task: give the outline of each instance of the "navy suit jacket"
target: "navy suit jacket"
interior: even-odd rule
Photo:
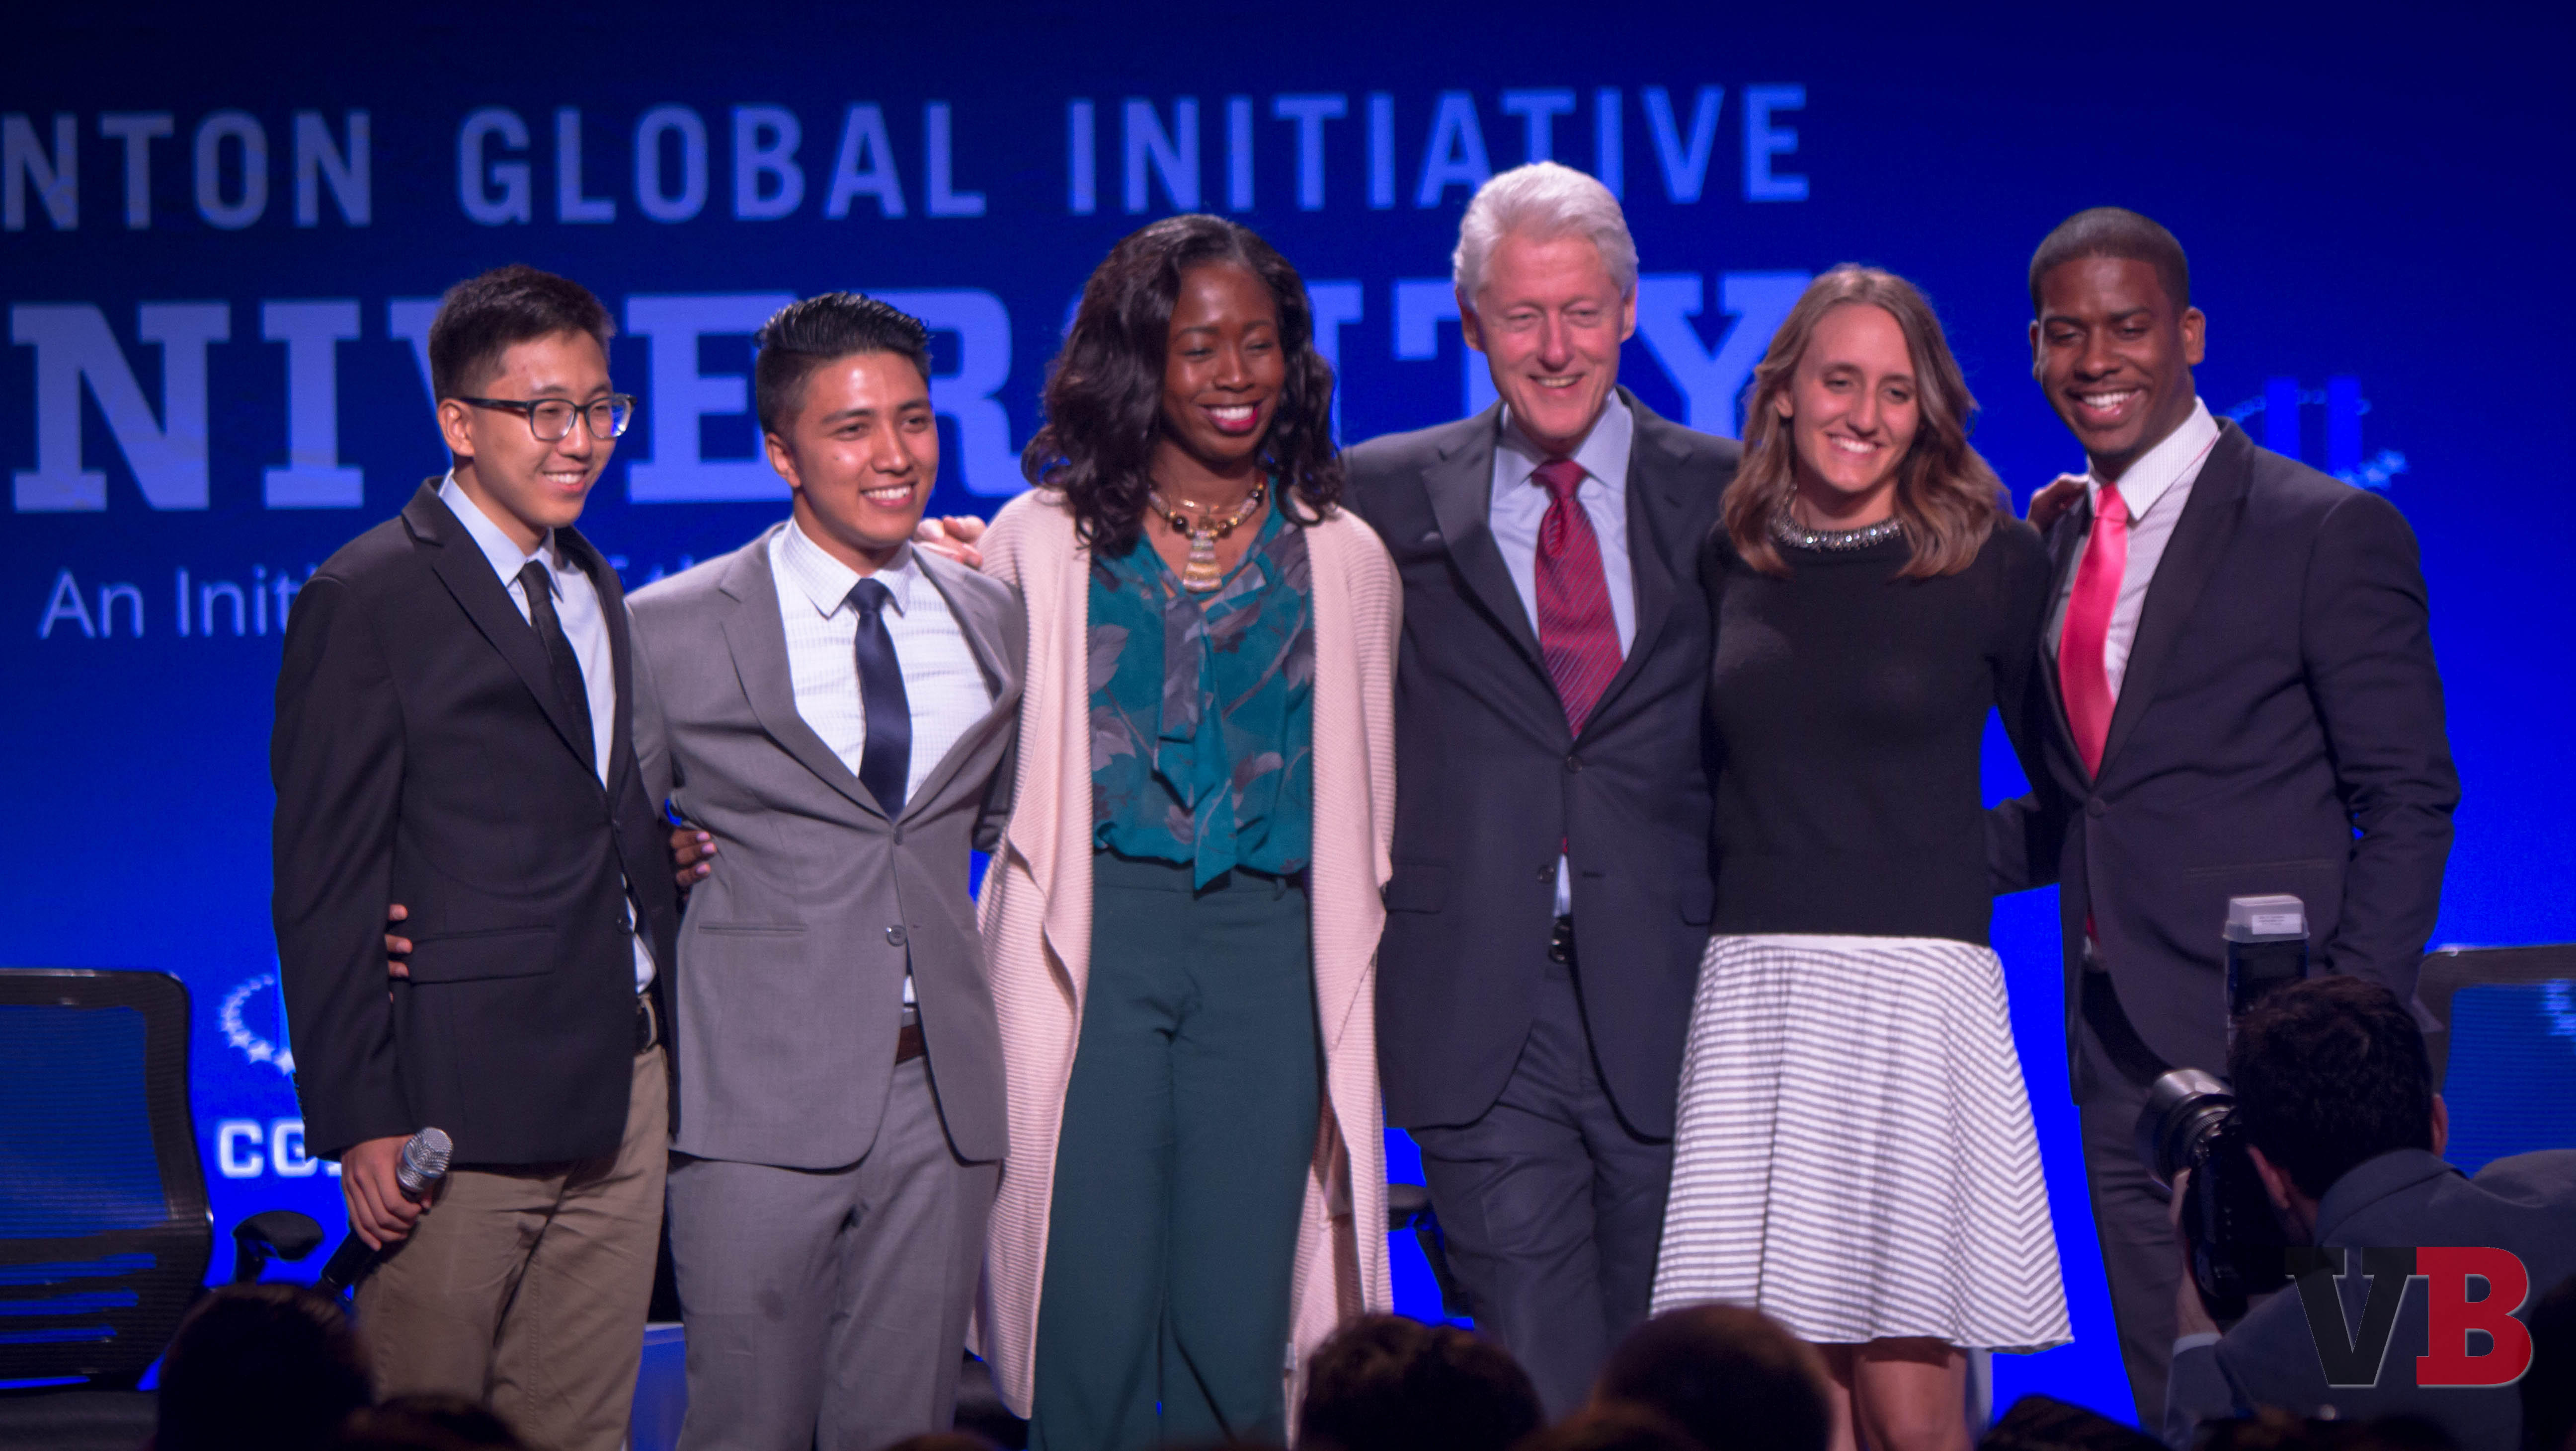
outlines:
[[[2200,1421],[2248,1416],[2258,1406],[2275,1406],[2307,1418],[2327,1414],[2347,1420],[2409,1414],[2436,1422],[2463,1448],[2518,1447],[2522,1405],[2518,1386],[2418,1388],[2415,1360],[2429,1349],[2429,1288],[2420,1277],[2407,1284],[2376,1388],[2330,1387],[2296,1288],[2270,1296],[2215,1343],[2204,1343],[2177,1354],[2168,1388],[2166,1438],[2173,1447],[2189,1446]],[[2519,1255],[2530,1278],[2523,1312],[2576,1271],[2576,1150],[2546,1151],[2497,1160],[2470,1179],[2428,1151],[2403,1149],[2364,1162],[2335,1182],[2319,1205],[2317,1244],[2333,1248],[2457,1246],[2502,1248]],[[2355,1254],[2348,1254],[2349,1272],[2337,1285],[2347,1328],[2360,1325],[2370,1286]]]
[[[2459,785],[2449,752],[2416,539],[2388,501],[2261,448],[2228,421],[2192,489],[2145,600],[2097,777],[2083,766],[2065,719],[2056,657],[2046,646],[2023,705],[2028,739],[2044,741],[2044,769],[2030,796],[1998,806],[1989,818],[1990,864],[1996,892],[2059,884],[2071,1036],[2088,916],[2122,1007],[2145,1044],[2170,1067],[2223,1068],[2226,1019],[2222,930],[2230,896],[2287,893],[2305,902],[2317,969],[2371,978],[2412,1002],[2420,959],[2437,916]],[[2058,594],[2079,558],[2093,520],[2082,504],[2050,531]]]
[[[1389,1120],[1405,1128],[1468,1123],[1498,1099],[1530,1029],[1546,962],[1560,845],[1570,861],[1584,1014],[1611,1099],[1632,1131],[1658,1138],[1671,1134],[1681,1055],[1713,899],[1710,793],[1703,708],[1712,637],[1696,559],[1739,460],[1738,444],[1664,421],[1622,390],[1636,423],[1627,489],[1629,553],[1637,609],[1632,645],[1577,738],[1570,731],[1526,611],[1488,526],[1499,407],[1432,429],[1374,439],[1349,450],[1346,500],[1384,541],[1404,584],[1404,620],[1396,692],[1397,804],[1377,993],[1381,1080]]]

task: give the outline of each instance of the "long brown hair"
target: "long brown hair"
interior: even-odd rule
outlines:
[[[1894,507],[1913,551],[1899,577],[1924,578],[1961,572],[1973,562],[1997,520],[2010,518],[2009,497],[1996,474],[1967,442],[1977,408],[1931,307],[1915,286],[1885,270],[1845,264],[1818,276],[1802,294],[1756,367],[1746,408],[1742,466],[1724,496],[1723,523],[1740,557],[1762,573],[1785,576],[1790,569],[1771,538],[1772,521],[1794,494],[1795,447],[1791,427],[1775,411],[1823,317],[1835,307],[1858,304],[1880,307],[1894,318],[1906,339],[1915,377],[1920,420],[1912,445],[1897,466]]]

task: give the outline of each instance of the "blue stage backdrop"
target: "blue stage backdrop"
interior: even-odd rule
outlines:
[[[919,313],[934,327],[942,512],[988,512],[1016,491],[1045,371],[1082,280],[1116,237],[1171,211],[1218,211],[1260,229],[1307,277],[1346,440],[1453,418],[1491,395],[1458,335],[1447,260],[1464,200],[1492,170],[1547,156],[1595,172],[1624,197],[1645,270],[1622,377],[1657,411],[1730,435],[1747,370],[1806,277],[1844,259],[1893,267],[1929,290],[1986,411],[1977,441],[2021,495],[2081,459],[2027,378],[2025,262],[2043,232],[2078,207],[2116,201],[2163,219],[2188,245],[2211,339],[2201,392],[2265,443],[2390,497],[2420,533],[2466,796],[2439,938],[2489,943],[2576,938],[2567,830],[2576,788],[2554,762],[2567,733],[2575,496],[2564,446],[2559,283],[2567,264],[2569,112],[2550,73],[2566,32],[2250,8],[2113,20],[1898,21],[1855,10],[1089,6],[1012,13],[579,5],[157,22],[14,15],[0,68],[1,452],[10,501],[0,542],[0,751],[17,763],[15,866],[0,885],[0,962],[163,969],[193,991],[195,1112],[219,1225],[282,1204],[340,1223],[335,1178],[303,1145],[267,910],[271,694],[290,597],[316,564],[442,469],[425,383],[424,331],[440,291],[486,266],[524,260],[586,281],[618,318],[614,376],[644,401],[583,522],[633,587],[741,542],[785,509],[747,410],[751,328],[793,295],[856,287]],[[2000,1386],[2124,1406],[2066,1093],[2051,901],[2035,895],[1998,910],[2080,1341],[1997,1369]],[[1437,1313],[1417,1270],[1406,1306]],[[1997,749],[1991,791],[2019,787]]]

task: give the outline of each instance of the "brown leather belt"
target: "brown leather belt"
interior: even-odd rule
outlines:
[[[899,1064],[924,1056],[926,1050],[921,1030],[918,1024],[906,1024],[899,1029],[895,1062]]]
[[[658,1013],[654,1005],[652,994],[649,990],[636,995],[635,1052],[641,1055],[662,1041]]]

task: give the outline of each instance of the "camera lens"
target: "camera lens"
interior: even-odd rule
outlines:
[[[2201,1069],[2183,1068],[2167,1072],[2154,1082],[2136,1127],[2138,1157],[2160,1184],[2169,1187],[2179,1171],[2191,1166],[2203,1141],[2228,1115],[2234,1104],[2233,1095],[2219,1079]]]

